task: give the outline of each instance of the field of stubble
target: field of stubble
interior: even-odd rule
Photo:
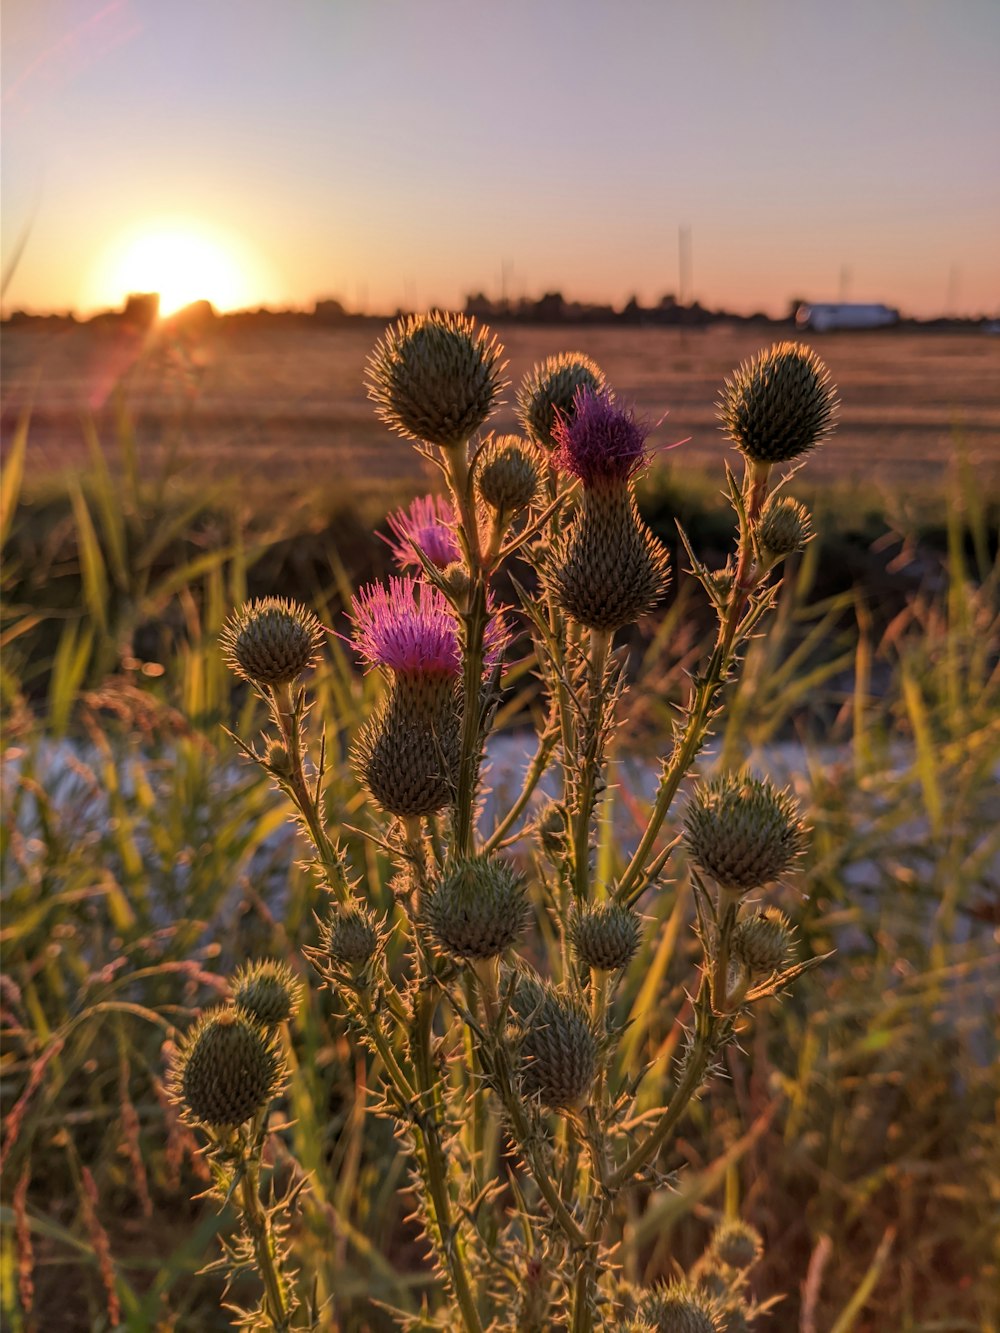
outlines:
[[[29,401],[33,404],[29,472],[37,475],[84,459],[81,413],[107,418],[114,398],[124,398],[135,420],[143,462],[153,471],[167,449],[180,447],[199,477],[238,477],[245,485],[268,487],[302,478],[345,477],[361,487],[418,477],[421,463],[414,451],[378,423],[363,388],[364,363],[382,329],[377,321],[341,328],[233,327],[221,321],[199,331],[161,333],[146,343],[122,330],[82,325],[71,330],[5,329],[3,439],[8,441],[18,416]],[[835,444],[810,460],[809,479],[884,485],[895,491],[937,483],[961,441],[984,489],[1000,490],[1000,341],[978,332],[872,332],[808,335],[839,387],[843,405]],[[676,468],[716,472],[727,449],[716,426],[714,403],[723,379],[740,361],[788,332],[768,326],[719,326],[700,331],[607,327],[507,327],[496,329],[506,348],[511,386],[494,424],[500,430],[516,429],[513,388],[538,359],[561,350],[583,350],[601,364],[618,393],[659,424],[652,438],[661,445],[687,440],[669,459]]]

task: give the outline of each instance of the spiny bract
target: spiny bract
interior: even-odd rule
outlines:
[[[335,963],[348,966],[360,966],[366,963],[375,955],[380,943],[379,931],[374,916],[366,906],[346,906],[336,905],[321,926],[321,940],[323,949]]]
[[[514,514],[527,507],[535,497],[540,481],[541,459],[535,446],[515,435],[503,435],[489,438],[478,457],[476,475],[480,496],[494,510]]]
[[[773,495],[766,503],[757,522],[755,533],[759,545],[766,560],[782,558],[802,549],[812,537],[811,517],[806,507],[789,496]]]
[[[262,687],[288,684],[316,663],[326,633],[317,617],[300,604],[281,598],[269,597],[250,602],[233,614],[223,629],[220,639],[227,663],[235,673],[250,682]]]
[[[740,895],[773,882],[790,868],[804,847],[804,829],[798,817],[798,804],[788,792],[776,789],[770,781],[729,773],[709,783],[697,785],[684,815],[684,840],[694,862],[725,890]]]
[[[235,975],[232,981],[233,1001],[235,1006],[266,1027],[276,1026],[288,1020],[297,1005],[301,988],[287,964],[272,960],[261,960],[244,965]]]
[[[730,1267],[741,1270],[749,1269],[759,1260],[763,1252],[763,1245],[760,1235],[753,1226],[738,1218],[734,1218],[721,1222],[714,1231],[711,1242],[711,1250],[720,1261]]]
[[[586,1011],[577,1003],[551,986],[526,976],[521,979],[514,993],[512,1007],[521,1031],[522,1090],[526,1096],[537,1097],[543,1106],[553,1109],[569,1109],[581,1102],[593,1087],[597,1058],[597,1042]]]
[[[646,1293],[640,1302],[638,1316],[652,1326],[656,1333],[722,1333],[723,1326],[717,1306],[688,1282],[675,1281],[665,1287]]]
[[[791,342],[782,342],[760,352],[749,361],[742,363],[731,379],[727,378],[718,407],[724,432],[752,462],[766,464],[790,461],[818,445],[832,431],[837,404],[835,390],[823,363],[811,348]]]
[[[422,906],[422,918],[436,944],[446,953],[464,960],[482,960],[498,956],[514,943],[524,927],[528,910],[524,878],[512,863],[499,856],[478,856],[461,860],[446,869],[442,876],[426,893]]]
[[[777,909],[772,907],[739,920],[734,930],[731,942],[731,953],[733,960],[744,968],[753,981],[768,977],[782,968],[787,958],[791,942],[791,929],[787,918]]]
[[[366,385],[370,398],[375,402],[377,415],[391,428],[403,436],[448,448],[461,448],[493,412],[503,386],[502,346],[490,332],[465,315],[436,312],[403,318],[388,330],[369,358]]]
[[[626,967],[637,950],[641,935],[641,920],[633,910],[613,901],[579,908],[571,917],[569,929],[570,938],[577,956],[586,966],[603,971],[614,971]]]
[[[245,1013],[227,1007],[204,1014],[181,1042],[172,1074],[172,1090],[189,1118],[213,1128],[234,1128],[243,1124],[268,1105],[279,1089],[284,1075],[284,1066],[275,1037]]]
[[[385,700],[359,731],[351,751],[351,761],[360,782],[384,810],[401,818],[430,815],[445,809],[453,801],[460,749],[461,723],[456,682],[450,677],[398,675]]]
[[[533,440],[549,449],[555,448],[554,429],[558,421],[572,416],[576,392],[582,388],[598,393],[604,389],[605,374],[593,360],[581,353],[563,353],[548,358],[533,368],[524,378],[517,394],[517,411],[525,432]]]

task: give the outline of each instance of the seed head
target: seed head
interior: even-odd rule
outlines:
[[[593,1086],[597,1060],[597,1042],[586,1011],[573,1000],[550,985],[526,977],[521,980],[514,993],[512,1007],[521,1031],[522,1090],[526,1096],[537,1097],[543,1106],[555,1110],[572,1108],[585,1098]]]
[[[726,381],[718,407],[724,432],[751,461],[766,464],[790,461],[815,447],[832,432],[837,405],[836,394],[825,365],[810,348],[791,342],[781,342],[744,363]]]
[[[376,921],[370,910],[364,906],[347,906],[337,905],[330,912],[320,929],[322,948],[336,964],[351,967],[360,967],[370,961],[380,946],[380,932]]]
[[[664,595],[669,582],[669,558],[666,550],[641,519],[628,483],[585,490],[582,504],[566,536],[557,544],[547,575],[555,600],[571,618],[590,629],[615,631],[650,611]]]
[[[523,877],[510,862],[500,856],[477,856],[454,863],[427,893],[422,904],[423,921],[438,947],[446,953],[463,960],[482,960],[498,956],[514,943],[527,923],[528,905]]]
[[[461,448],[493,412],[504,384],[500,360],[504,349],[490,331],[464,315],[436,312],[406,317],[387,330],[368,360],[366,386],[380,419],[402,436],[450,448]]]
[[[262,1110],[275,1096],[283,1082],[285,1071],[275,1035],[269,1033],[246,1013],[236,1009],[226,1008],[207,1012],[190,1030],[181,1043],[171,1075],[171,1091],[182,1104],[187,1118],[214,1128],[238,1127]]]
[[[490,438],[482,448],[476,473],[479,491],[482,498],[493,510],[514,514],[527,507],[536,495],[540,479],[541,459],[536,448],[528,442],[515,435],[504,435]]]
[[[795,799],[786,791],[776,789],[770,781],[729,773],[707,784],[698,784],[690,800],[684,818],[684,840],[694,862],[726,891],[741,895],[770,883],[787,871],[803,850],[805,836]]]
[[[266,1028],[275,1027],[288,1020],[298,1003],[301,988],[290,968],[283,963],[271,960],[262,960],[242,966],[234,977],[232,983],[234,1006]]]
[[[711,1252],[724,1264],[737,1270],[747,1270],[759,1260],[763,1252],[763,1244],[759,1233],[747,1223],[738,1218],[721,1222],[714,1231],[711,1242]]]
[[[717,1305],[686,1281],[674,1281],[667,1286],[646,1293],[639,1305],[638,1315],[653,1327],[656,1333],[722,1333],[723,1327]]]
[[[813,538],[810,514],[806,507],[790,497],[774,495],[766,503],[757,522],[756,535],[765,558],[776,560],[800,550]]]
[[[561,470],[579,478],[586,487],[624,484],[634,477],[648,459],[645,443],[649,428],[637,420],[634,410],[618,407],[608,389],[598,393],[581,386],[574,397],[572,413],[559,417],[552,431],[556,462]]]
[[[546,359],[525,376],[517,394],[517,412],[526,434],[534,441],[549,449],[555,448],[554,429],[558,420],[571,418],[575,410],[574,399],[578,389],[584,388],[598,394],[604,389],[605,376],[596,363],[581,353],[563,353]]]
[[[388,585],[374,583],[362,588],[353,598],[354,641],[358,652],[371,665],[410,675],[458,677],[461,671],[461,658],[459,624],[453,609],[441,591],[425,582],[407,578],[390,578]],[[494,616],[486,629],[486,664],[491,667],[499,660],[504,645],[504,631],[499,616]]]
[[[736,925],[731,942],[731,952],[733,961],[744,968],[753,981],[769,977],[782,968],[788,956],[792,935],[788,919],[777,908],[768,908],[742,919]]]
[[[268,597],[245,604],[229,618],[219,637],[227,664],[238,676],[261,687],[291,683],[316,663],[324,640],[325,632],[317,617],[301,605],[287,599]]]
[[[456,519],[453,505],[445,497],[435,494],[416,498],[408,508],[399,510],[386,519],[395,539],[390,545],[394,556],[400,568],[414,567],[423,570],[420,554],[433,565],[442,570],[462,556],[455,530]]]
[[[571,918],[569,928],[570,938],[577,956],[584,965],[602,971],[616,971],[627,966],[637,950],[641,934],[641,920],[632,909],[613,902],[587,905],[576,911]]]

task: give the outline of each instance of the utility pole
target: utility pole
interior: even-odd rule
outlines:
[[[686,306],[691,297],[692,285],[692,227],[681,225],[678,231],[678,303],[682,306]]]

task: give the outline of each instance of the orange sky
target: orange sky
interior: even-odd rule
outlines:
[[[616,0],[419,0],[292,0],[280,6],[266,0],[3,0],[3,244],[5,270],[14,265],[3,308],[90,310],[119,303],[131,286],[158,286],[177,303],[203,294],[222,308],[260,304],[308,306],[318,296],[339,296],[351,309],[461,304],[468,291],[533,295],[559,288],[569,297],[623,303],[633,292],[649,303],[678,288],[678,228],[691,229],[694,295],[706,305],[781,313],[791,298],[878,300],[917,315],[1000,313],[1000,7],[995,0],[753,0]]]

